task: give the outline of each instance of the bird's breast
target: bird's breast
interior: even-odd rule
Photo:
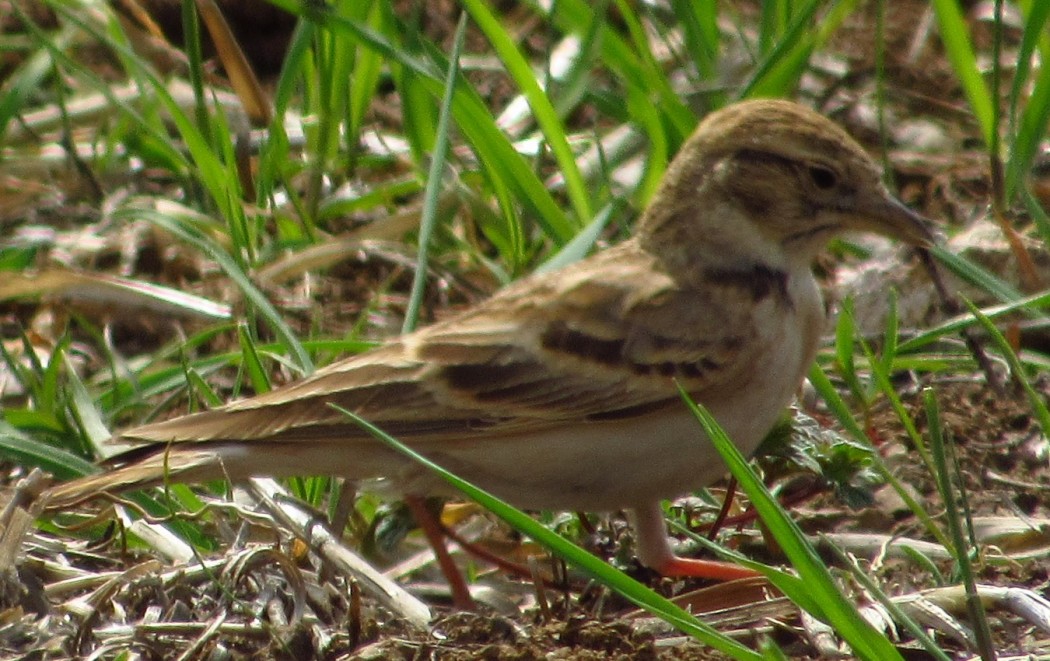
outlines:
[[[708,406],[740,449],[747,454],[752,452],[774,425],[778,416],[791,401],[813,362],[826,321],[826,315],[820,290],[809,268],[788,275],[786,288],[787,300],[768,299],[754,306],[752,321],[758,334],[751,357],[753,368],[745,371],[739,386],[723,396],[713,397]]]

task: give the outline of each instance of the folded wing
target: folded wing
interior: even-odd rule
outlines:
[[[177,443],[198,441],[305,440],[336,437],[355,438],[368,436],[331,405],[350,410],[409,442],[472,434],[496,435],[528,428],[621,418],[646,413],[677,399],[676,380],[694,394],[734,379],[753,333],[742,306],[736,305],[732,285],[683,288],[628,243],[591,259],[602,259],[603,281],[590,278],[596,265],[569,267],[557,281],[527,279],[465,313],[318,371],[311,377],[263,395],[235,402],[217,409],[129,430],[121,438],[126,441]]]

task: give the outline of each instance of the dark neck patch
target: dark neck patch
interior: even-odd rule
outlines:
[[[753,302],[759,302],[772,295],[790,308],[794,306],[787,289],[788,277],[786,272],[761,264],[756,264],[749,267],[737,269],[729,268],[709,268],[704,271],[705,278],[722,285],[729,285],[740,289],[749,294]]]

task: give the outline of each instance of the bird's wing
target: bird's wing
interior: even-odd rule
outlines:
[[[526,279],[461,314],[360,355],[334,363],[302,381],[207,412],[131,429],[121,436],[124,441],[163,442],[270,439],[290,440],[365,436],[364,432],[330,405],[348,409],[409,443],[481,433],[491,436],[547,426],[631,417],[671,404],[678,398],[675,379],[694,394],[729,384],[743,368],[756,332],[737,283],[711,283],[684,289],[630,242],[554,274]]]

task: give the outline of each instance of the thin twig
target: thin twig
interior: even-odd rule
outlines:
[[[955,316],[961,314],[965,311],[963,307],[948,291],[929,250],[922,248],[916,249],[937,293],[942,312],[948,316]],[[1005,395],[1005,387],[995,370],[992,362],[988,357],[979,341],[971,328],[962,328],[960,332],[965,344],[981,370],[984,374],[987,382],[997,395]]]

